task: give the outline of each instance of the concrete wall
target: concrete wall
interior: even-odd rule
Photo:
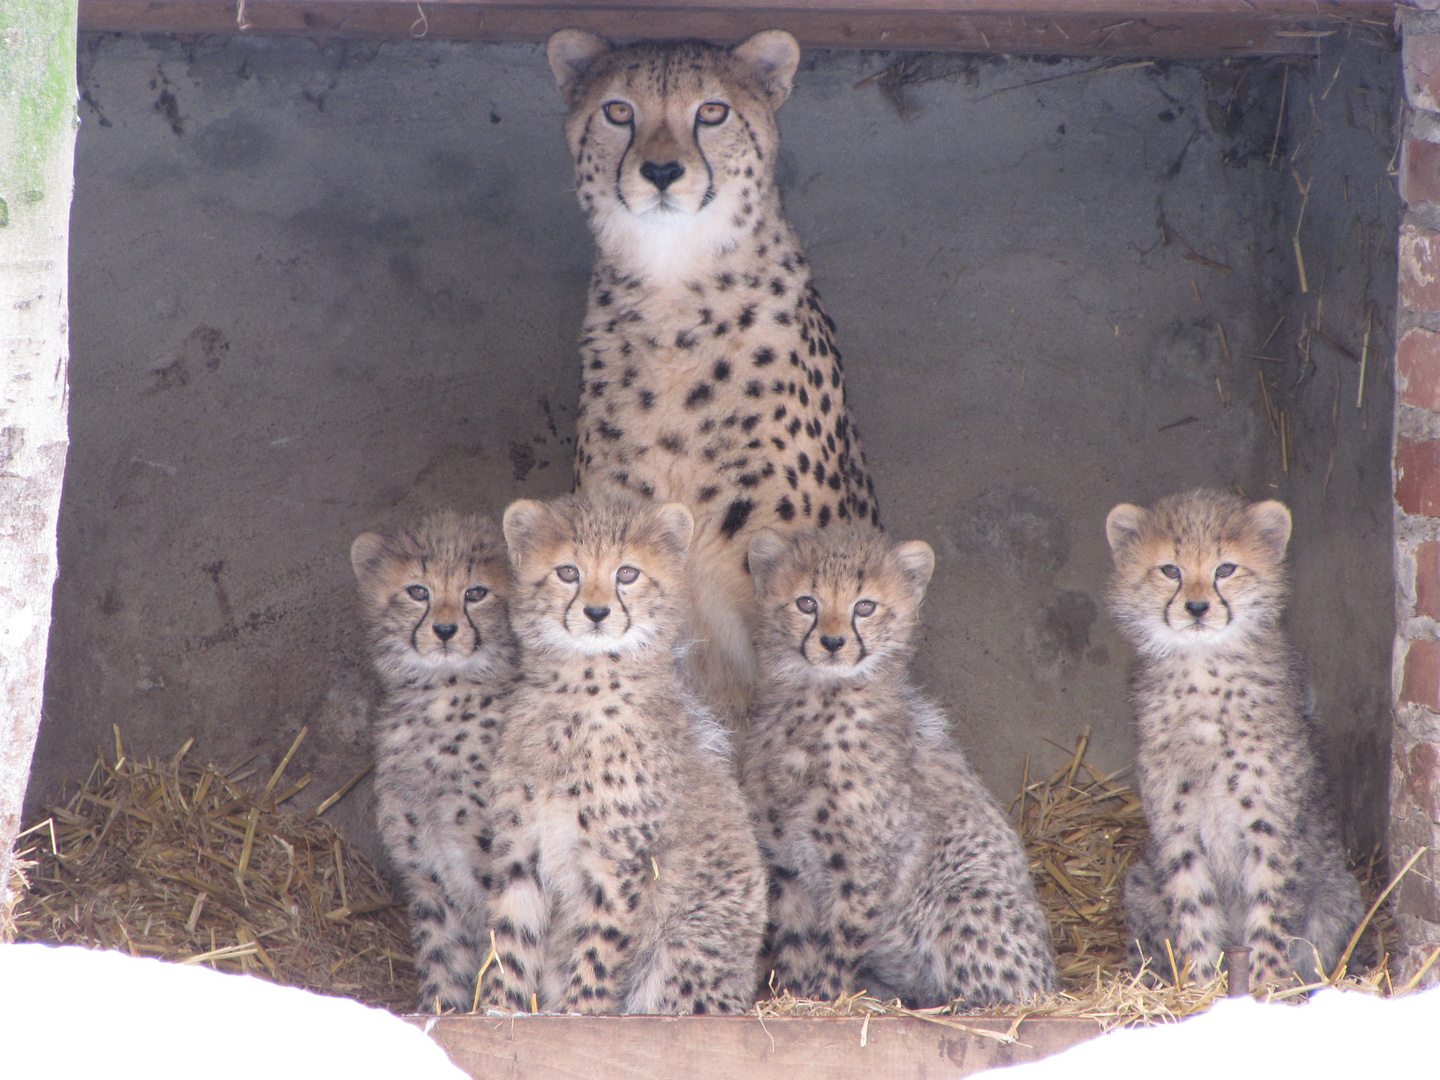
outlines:
[[[859,52],[808,55],[782,115],[782,188],[838,331],[884,517],[895,536],[930,540],[939,556],[918,675],[953,712],[959,736],[997,795],[1014,794],[1025,754],[1047,769],[1087,726],[1097,766],[1121,768],[1134,751],[1124,690],[1129,653],[1104,609],[1107,509],[1201,483],[1289,501],[1296,512],[1294,629],[1310,660],[1353,842],[1369,846],[1383,833],[1393,622],[1389,485],[1395,202],[1386,168],[1394,147],[1395,55],[1360,39],[1333,45],[1317,65],[1130,66],[1086,75],[1091,65],[924,57],[900,79],[856,86],[900,58]],[[592,254],[572,191],[558,96],[539,48],[418,42],[380,46],[255,38],[206,41],[104,37],[84,42],[73,250],[73,447],[61,523],[61,565],[47,704],[31,792],[36,804],[87,765],[116,722],[135,751],[168,754],[193,733],[201,756],[276,762],[302,723],[313,730],[292,771],[314,770],[314,802],[363,765],[374,688],[365,668],[346,549],[358,531],[391,527],[441,503],[499,512],[510,499],[567,490],[577,381],[574,343]],[[1358,355],[1367,303],[1373,308],[1365,407],[1356,409],[1357,363],[1302,329],[1314,325]],[[1257,367],[1295,423],[1287,473],[1261,397]],[[1292,171],[1315,179],[1301,232],[1310,292],[1301,295],[1291,238],[1302,201]],[[352,834],[370,837],[364,788],[336,808]]]

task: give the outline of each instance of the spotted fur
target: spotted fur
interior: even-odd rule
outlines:
[[[503,524],[518,584],[511,611],[527,657],[495,762],[493,869],[488,883],[498,962],[485,973],[482,998],[493,1007],[542,1010],[589,1013],[732,1013],[744,1011],[753,1000],[765,902],[764,876],[738,787],[732,778],[724,736],[684,687],[679,670],[678,634],[685,617],[685,572],[694,522],[682,504],[646,504],[580,494],[545,504],[521,500],[507,510]]]
[[[695,518],[693,672],[705,700],[738,721],[754,677],[753,594],[743,560],[750,538],[759,528],[795,529],[856,520],[878,525],[879,516],[858,435],[847,408],[840,354],[796,235],[783,216],[773,173],[779,144],[774,112],[788,96],[800,53],[792,35],[766,31],[729,50],[700,43],[645,44],[616,49],[585,31],[562,30],[551,38],[548,57],[571,111],[565,128],[575,163],[577,194],[597,240],[598,251],[581,342],[582,375],[577,438],[576,487],[686,503]]]
[[[907,674],[921,600],[934,566],[934,554],[924,542],[889,544],[875,532],[851,526],[783,538],[772,532],[757,533],[748,551],[760,612],[758,647],[764,672],[748,727],[743,780],[771,877],[770,943],[776,985],[809,997],[830,998],[864,988],[897,992],[911,1005],[931,1006],[959,998],[971,1007],[1023,1000],[1056,987],[1053,947],[1018,837],[949,736],[943,714],[912,687]]]
[[[484,792],[507,687],[517,664],[517,646],[508,623],[509,567],[501,534],[491,520],[440,512],[391,537],[364,533],[352,544],[351,557],[370,634],[370,654],[386,691],[374,732],[379,829],[408,899],[422,1009],[471,1009],[487,917],[481,873],[486,865]]]
[[[1250,946],[1252,978],[1261,985],[1283,983],[1296,973],[1308,981],[1336,963],[1363,910],[1356,881],[1346,869],[1336,815],[1320,765],[1300,667],[1279,622],[1287,589],[1283,559],[1292,528],[1289,510],[1277,501],[1246,504],[1227,493],[1203,490],[1162,499],[1148,510],[1124,503],[1111,510],[1105,526],[1115,560],[1112,607],[1139,655],[1131,692],[1137,717],[1139,789],[1151,835],[1142,858],[1126,879],[1125,898],[1133,966],[1149,959],[1162,975],[1170,974],[1167,939],[1177,962],[1203,978],[1213,974],[1225,946]]]

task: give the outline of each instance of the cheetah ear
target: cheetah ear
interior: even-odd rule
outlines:
[[[907,579],[918,594],[922,595],[933,574],[935,563],[935,554],[929,544],[923,541],[913,541],[898,545],[894,550],[894,555]]]
[[[1144,508],[1131,504],[1123,503],[1114,507],[1107,516],[1105,525],[1107,538],[1113,553],[1117,554],[1124,548],[1138,539],[1147,512]]]
[[[520,499],[510,504],[503,516],[502,528],[512,565],[518,570],[522,562],[525,551],[534,544],[549,515],[548,509],[543,503],[533,500]]]
[[[549,63],[562,95],[569,105],[576,104],[577,88],[597,58],[611,49],[610,43],[587,31],[574,28],[566,28],[555,32],[549,39],[546,50]]]
[[[367,576],[383,558],[386,545],[386,538],[373,532],[366,532],[357,537],[352,544],[350,555],[352,568],[358,580],[363,582]]]
[[[1292,530],[1292,515],[1284,504],[1275,500],[1267,500],[1250,506],[1246,509],[1246,514],[1251,524],[1257,531],[1264,542],[1271,546],[1277,559],[1284,556]]]
[[[767,592],[774,572],[790,545],[789,539],[770,529],[762,529],[753,535],[748,549],[746,563],[752,577],[754,589],[757,595],[762,595]]]
[[[756,34],[732,49],[732,55],[745,64],[768,96],[772,109],[777,109],[789,97],[800,58],[800,45],[791,33],[781,30],[768,30]]]
[[[670,502],[662,505],[655,509],[654,513],[661,530],[662,537],[673,547],[677,554],[685,555],[689,551],[694,532],[694,519],[689,509],[682,503]]]

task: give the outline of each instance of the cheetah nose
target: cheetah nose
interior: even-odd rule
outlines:
[[[835,654],[845,643],[845,637],[822,636],[820,640],[823,647],[828,651]]]
[[[597,625],[606,619],[610,612],[609,606],[601,607],[592,607],[587,605],[583,609],[585,616]]]
[[[456,634],[458,627],[456,624],[432,624],[433,633],[442,641],[447,641]]]
[[[647,160],[641,166],[639,171],[643,177],[654,185],[659,191],[664,192],[672,183],[683,175],[685,170],[684,166],[675,161],[659,164]]]
[[[1186,611],[1194,617],[1198,618],[1206,612],[1210,606],[1208,602],[1203,600],[1197,601],[1186,601],[1184,606]]]

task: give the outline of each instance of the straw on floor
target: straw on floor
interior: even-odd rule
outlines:
[[[169,761],[137,761],[125,755],[118,733],[114,763],[102,755],[87,781],[23,836],[21,851],[29,880],[13,915],[20,939],[110,948],[256,974],[321,992],[343,994],[398,1011],[410,1011],[416,992],[403,907],[394,901],[380,872],[319,816],[354,784],[353,780],[308,816],[282,810],[309,778],[281,790],[282,775],[304,735],[304,730],[264,786],[246,763],[226,768],[191,763],[189,742]],[[1226,991],[1224,975],[1200,985],[1182,969],[1154,986],[1128,972],[1121,890],[1126,871],[1145,843],[1145,823],[1137,795],[1120,774],[1101,775],[1086,762],[1087,734],[1059,768],[1035,780],[1027,758],[1021,792],[1011,805],[1057,945],[1061,990],[1045,1001],[977,1013],[997,1017],[1072,1017],[1096,1019],[1104,1028],[1171,1021],[1203,1010]],[[756,1016],[912,1016],[966,1029],[956,1005],[914,1011],[860,992],[834,1001],[810,1001],[783,992],[759,1002]],[[1363,930],[1377,958],[1394,954],[1394,923],[1381,904]],[[1383,960],[1369,973],[1334,980],[1348,989],[1393,993]],[[1359,871],[1368,904],[1386,887],[1386,870],[1377,853]]]
[[[228,767],[191,762],[192,739],[169,761],[137,760],[126,755],[117,730],[115,760],[100,757],[86,782],[25,833],[21,847],[28,884],[13,914],[17,939],[104,948],[265,976],[277,982],[350,997],[399,1011],[411,1010],[417,993],[404,914],[378,870],[321,816],[355,781],[305,816],[281,809],[310,779],[280,789],[283,773],[305,734],[304,730],[265,784],[246,763]]]

